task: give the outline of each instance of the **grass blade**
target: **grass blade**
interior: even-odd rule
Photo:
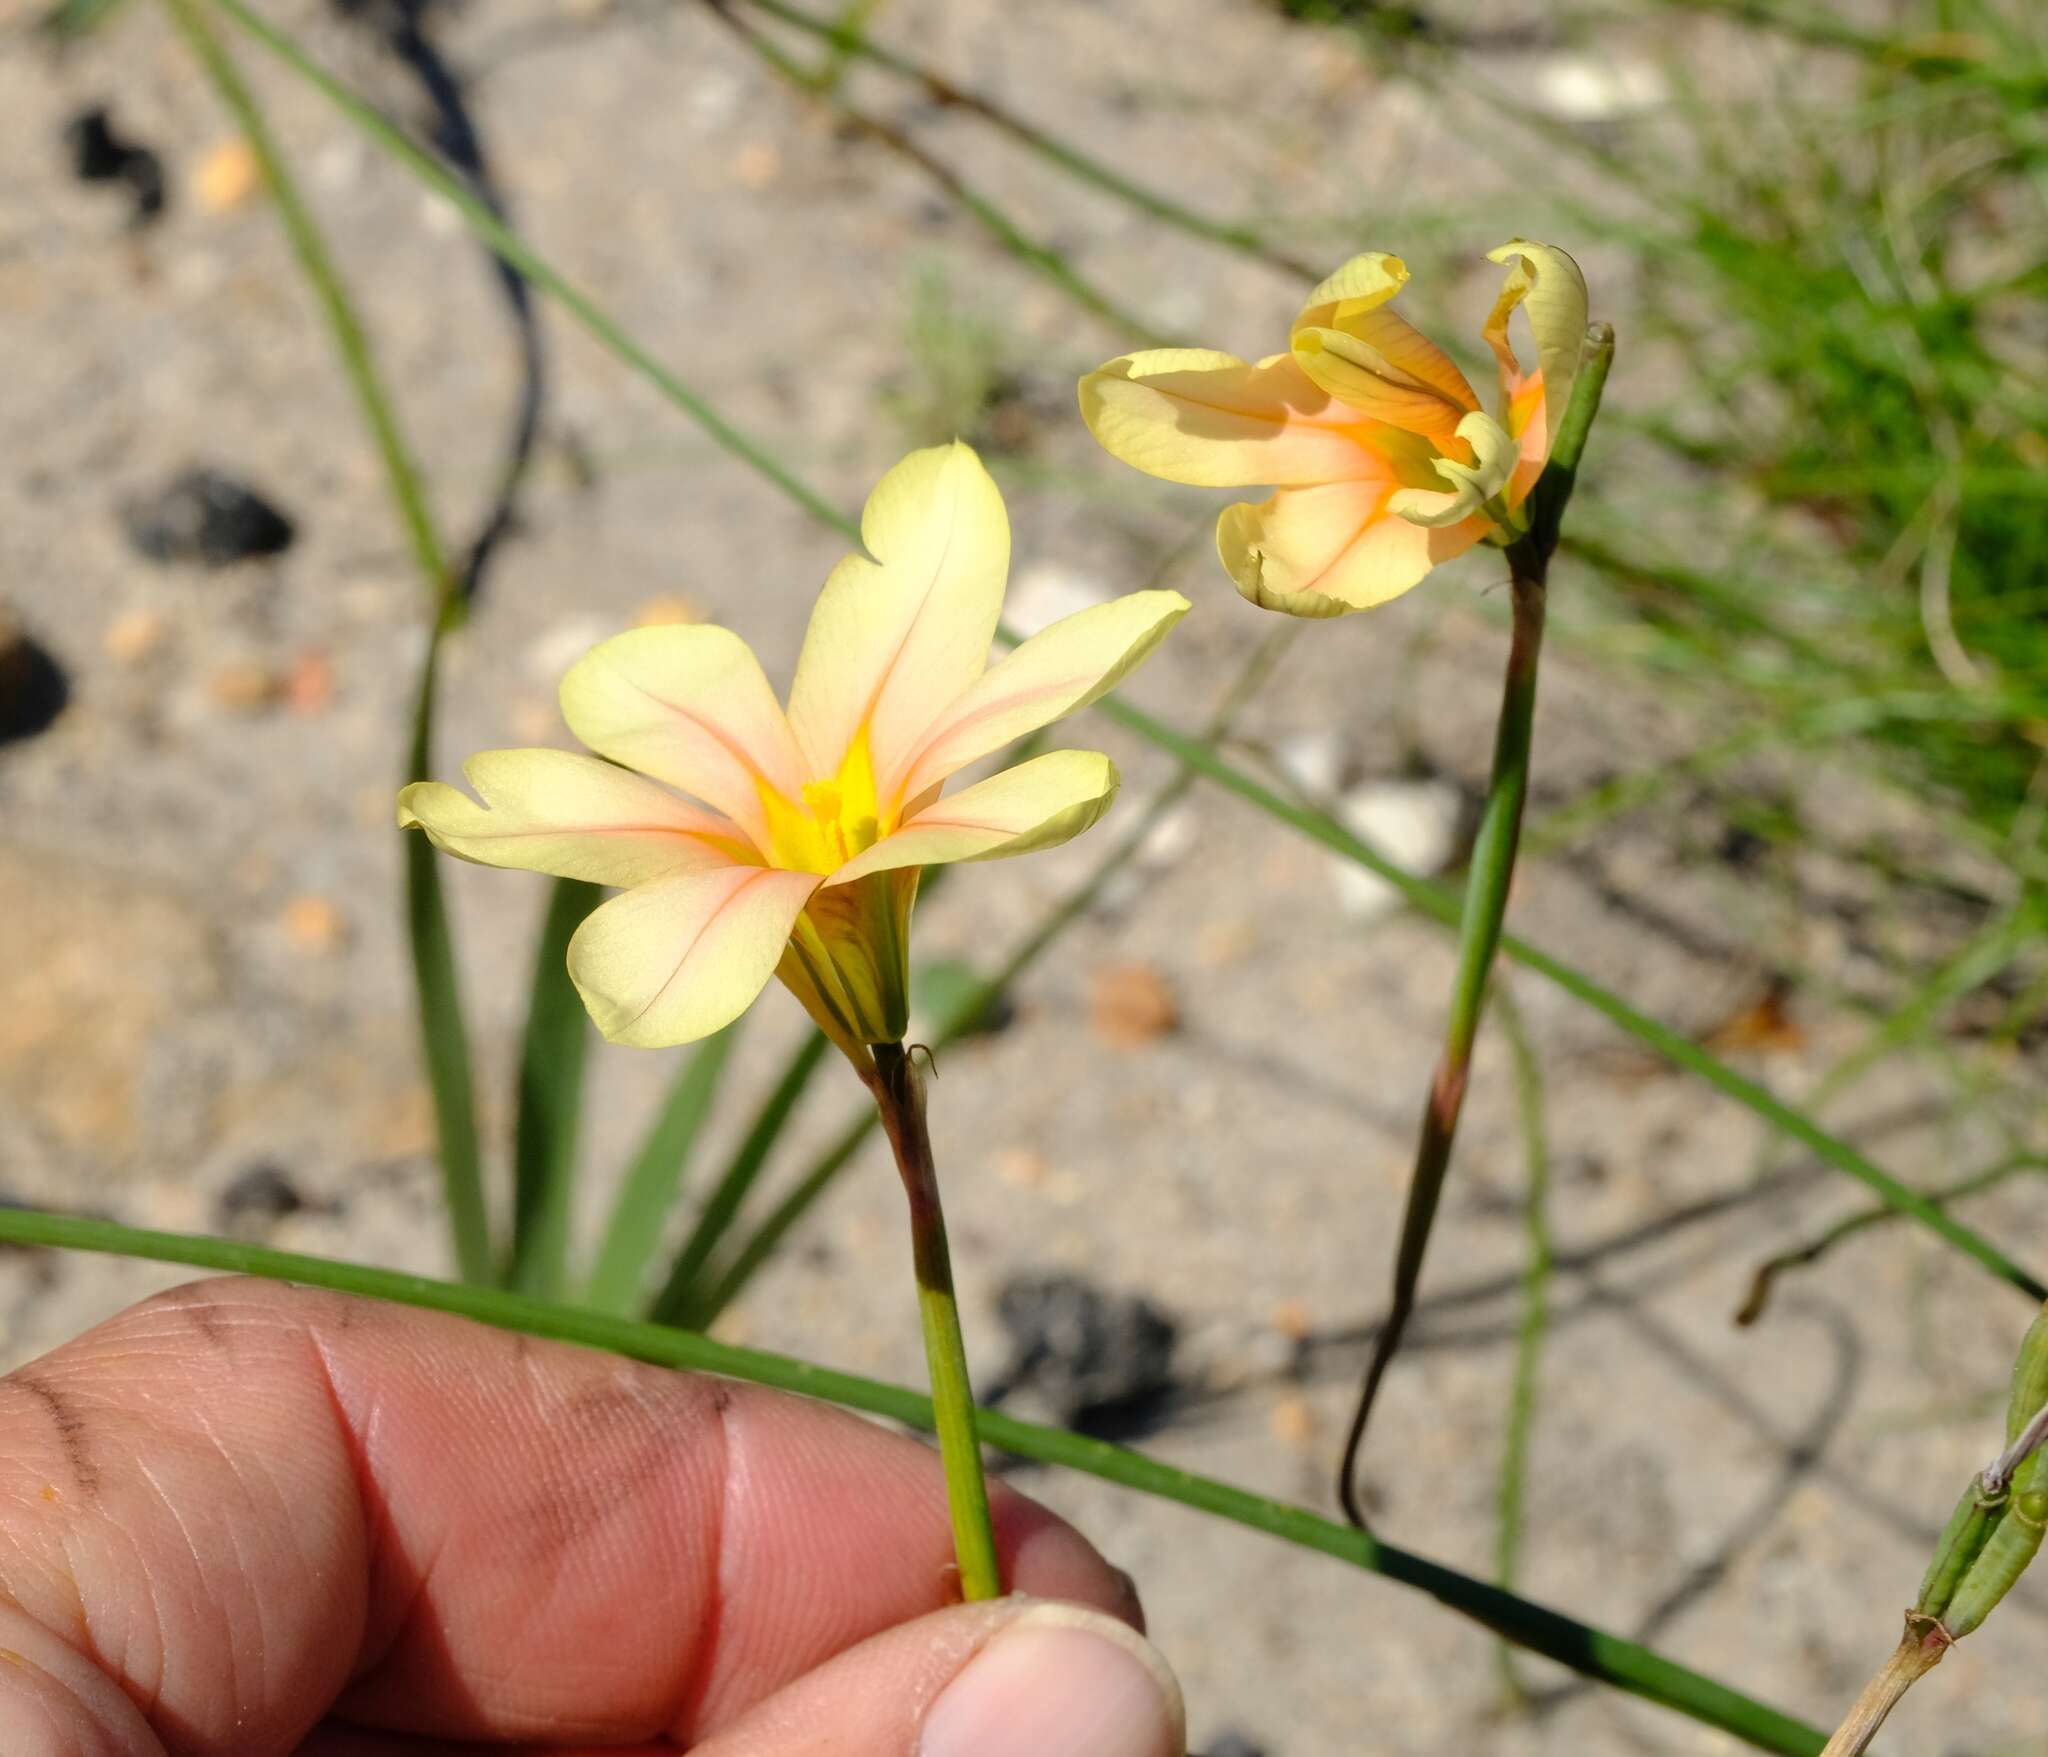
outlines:
[[[385,470],[387,486],[432,604],[433,622],[415,707],[405,780],[422,779],[429,773],[440,640],[464,615],[423,487],[373,359],[370,344],[321,234],[249,88],[201,12],[199,0],[166,0],[170,16],[241,130],[263,175],[296,259],[318,303]],[[493,1273],[492,1252],[484,1203],[470,1058],[448,917],[435,853],[422,837],[405,836],[406,912],[425,1062],[436,1115],[439,1153],[456,1261],[465,1280],[485,1280]]]
[[[812,1030],[792,1056],[707,1201],[695,1225],[675,1259],[663,1287],[649,1310],[656,1323],[677,1324],[696,1301],[698,1277],[731,1227],[796,1106],[831,1049],[823,1033]]]
[[[640,1150],[624,1176],[586,1291],[586,1303],[600,1311],[624,1315],[640,1305],[646,1272],[688,1166],[695,1143],[711,1113],[721,1079],[744,1022],[743,1017],[692,1048]]]
[[[484,1198],[470,1051],[438,855],[424,836],[402,833],[405,858],[405,906],[423,1055],[436,1119],[439,1160],[456,1261],[463,1280],[482,1283],[494,1279],[495,1262]],[[407,771],[408,779],[423,778],[428,772],[438,670],[438,633],[423,666]]]
[[[444,196],[477,232],[559,302],[599,342],[699,425],[713,441],[753,469],[821,524],[859,544],[859,524],[731,423],[631,337],[596,303],[566,280],[454,179],[242,0],[209,0],[237,25],[336,105],[352,123],[426,185]],[[2037,1302],[2048,1297],[2046,1286],[1979,1235],[1944,1215],[1862,1153],[1692,1041],[1556,958],[1514,935],[1504,935],[1500,953],[1560,988],[1671,1063],[1699,1077],[1773,1127],[1800,1141],[1823,1162],[1871,1187],[1891,1207],[1917,1221]],[[1095,704],[1096,710],[1268,815],[1390,882],[1423,916],[1455,928],[1461,910],[1453,892],[1395,866],[1325,813],[1294,805],[1209,747],[1113,694]]]
[[[1639,1645],[1295,1506],[1168,1465],[1117,1445],[983,1409],[976,1420],[986,1442],[1016,1456],[1069,1468],[1233,1522],[1427,1593],[1448,1607],[1580,1674],[1649,1700],[1784,1757],[1817,1757],[1825,1741],[1818,1730]],[[112,1254],[281,1280],[453,1314],[515,1332],[574,1343],[667,1367],[705,1371],[806,1395],[926,1430],[933,1424],[930,1400],[917,1392],[782,1356],[714,1342],[700,1334],[552,1304],[503,1290],[470,1286],[226,1240],[135,1229],[107,1221],[27,1210],[0,1210],[0,1242]]]
[[[514,1151],[513,1233],[506,1282],[522,1291],[550,1298],[562,1292],[567,1268],[583,1080],[590,1035],[586,1011],[566,969],[569,938],[602,899],[602,888],[579,880],[556,880],[537,944],[520,1065]]]

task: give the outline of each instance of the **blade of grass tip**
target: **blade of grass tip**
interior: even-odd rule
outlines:
[[[804,482],[646,352],[621,326],[361,100],[240,0],[208,1],[337,107],[348,120],[424,185],[444,196],[465,221],[554,298],[594,339],[640,375],[723,449],[746,464],[819,523],[859,544],[859,523]],[[1501,939],[1501,954],[1541,976],[1680,1069],[1702,1078],[1769,1125],[1803,1141],[1824,1163],[1864,1183],[2037,1303],[2048,1296],[2048,1288],[1979,1236],[1951,1221],[1861,1153],[1679,1033],[1530,943],[1510,934]],[[1094,705],[1106,718],[1195,768],[1202,776],[1279,822],[1388,881],[1423,917],[1455,927],[1460,905],[1450,892],[1391,863],[1326,813],[1295,805],[1188,735],[1113,694]],[[1014,646],[1022,637],[1000,626],[997,637]]]
[[[624,1315],[640,1306],[647,1270],[688,1169],[695,1144],[712,1112],[720,1082],[743,1026],[744,1016],[695,1047],[686,1058],[655,1121],[623,1179],[586,1289],[585,1302],[597,1310]]]
[[[976,90],[960,86],[928,64],[882,44],[863,29],[850,27],[844,20],[827,21],[783,0],[742,0],[760,12],[838,46],[843,53],[867,61],[923,89],[927,97],[940,108],[965,110],[1072,176],[1185,233],[1225,247],[1312,284],[1320,278],[1320,271],[1274,247],[1257,229],[1247,225],[1214,220],[1128,178],[1109,165],[1031,123]]]
[[[166,0],[170,16],[241,129],[277,209],[295,257],[319,305],[379,455],[391,497],[431,602],[433,619],[414,712],[405,779],[422,779],[429,773],[440,641],[465,613],[425,493],[377,369],[369,341],[322,236],[253,94],[201,12],[199,0]],[[406,913],[425,1063],[436,1115],[439,1155],[456,1260],[465,1279],[487,1280],[494,1268],[484,1200],[469,1047],[437,857],[424,838],[407,834],[405,840]]]
[[[663,1287],[650,1307],[649,1315],[656,1323],[677,1324],[693,1303],[699,1279],[714,1250],[726,1235],[802,1096],[830,1052],[829,1040],[813,1029],[795,1051],[711,1193],[697,1221],[674,1260]]]
[[[1540,1384],[1541,1360],[1549,1322],[1548,1288],[1554,1261],[1548,1221],[1549,1163],[1542,1070],[1513,994],[1505,985],[1495,995],[1495,1014],[1513,1059],[1523,1138],[1526,1182],[1523,1210],[1527,1252],[1522,1287],[1522,1303],[1497,1492],[1495,1577],[1502,1589],[1512,1591],[1518,1582],[1525,1529],[1526,1487]],[[1527,1697],[1508,1643],[1496,1650],[1501,1679],[1506,1696],[1518,1703]]]
[[[1045,915],[992,976],[982,981],[938,1028],[933,1049],[940,1052],[972,1033],[1006,992],[1066,930],[1085,915],[1119,873],[1139,854],[1158,826],[1194,785],[1195,772],[1184,764],[1154,796],[1126,835]],[[677,1320],[692,1328],[707,1328],[738,1296],[797,1223],[814,1206],[878,1125],[873,1109],[864,1109],[819,1157],[723,1267],[702,1281]],[[1283,621],[1266,634],[1232,683],[1203,733],[1212,742],[1222,739],[1244,707],[1252,700],[1301,630],[1300,622]],[[1153,582],[1170,570],[1163,565]]]
[[[1358,1460],[1378,1391],[1403,1339],[1418,1294],[1420,1275],[1448,1171],[1516,861],[1522,812],[1528,792],[1535,698],[1545,615],[1548,567],[1613,358],[1613,327],[1600,323],[1587,332],[1584,357],[1542,478],[1529,499],[1529,530],[1508,549],[1513,617],[1490,779],[1470,863],[1458,938],[1458,955],[1442,1050],[1426,1100],[1395,1258],[1392,1295],[1386,1319],[1377,1333],[1344,1444],[1337,1483],[1340,1502],[1353,1525],[1366,1524],[1356,1480]]]
[[[1825,1740],[1818,1730],[1639,1645],[1295,1506],[1169,1465],[1114,1444],[983,1409],[976,1420],[987,1443],[1015,1456],[1070,1469],[1225,1520],[1427,1593],[1449,1608],[1584,1676],[1641,1697],[1784,1757],[1817,1757]],[[550,1303],[500,1289],[466,1285],[228,1240],[143,1230],[97,1219],[27,1210],[0,1210],[0,1242],[109,1254],[284,1281],[454,1315],[509,1331],[585,1346],[664,1367],[707,1372],[811,1397],[928,1431],[933,1423],[930,1399],[914,1391],[763,1351],[719,1343],[700,1334]]]
[[[839,118],[916,165],[957,204],[974,217],[1004,250],[1107,325],[1150,348],[1180,345],[1107,296],[1078,273],[1062,252],[1029,236],[1002,208],[966,182],[952,167],[895,124],[855,106],[836,91],[821,88],[776,45],[733,13],[729,0],[708,0],[710,11],[766,63],[799,90],[826,104]]]
[[[573,1215],[573,1193],[583,1085],[590,1033],[586,1011],[567,970],[568,941],[604,895],[600,886],[561,878],[553,884],[537,944],[520,1063],[515,1134],[513,1231],[507,1283],[539,1297],[557,1297],[565,1283]]]

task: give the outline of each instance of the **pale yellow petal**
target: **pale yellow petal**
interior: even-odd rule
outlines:
[[[1405,264],[1397,257],[1375,252],[1355,257],[1322,283],[1309,296],[1291,331],[1294,355],[1307,376],[1336,399],[1374,419],[1432,435],[1450,433],[1461,415],[1479,406],[1466,378],[1450,357],[1386,305],[1409,279]]]
[[[600,1032],[611,1041],[639,1047],[663,1047],[701,1039],[734,1020],[757,997],[776,969],[797,917],[820,881],[817,875],[754,867],[729,867],[718,871],[680,873],[631,889],[593,911],[573,936],[568,953],[568,970]]]
[[[1304,617],[1334,616],[1384,603],[1411,588],[1435,565],[1464,552],[1485,535],[1489,522],[1480,516],[1443,529],[1428,529],[1388,510],[1394,487],[1341,484],[1285,490],[1257,505],[1243,503],[1227,508],[1218,523],[1218,548],[1225,567],[1244,596],[1262,607]]]
[[[1155,477],[1195,486],[1287,485],[1380,476],[1386,467],[1358,438],[1359,412],[1343,407],[1305,376],[1290,354],[1252,364],[1225,353],[1190,348],[1139,352],[1112,361],[1080,380],[1079,397],[1083,419],[1102,446],[1121,461]]]
[[[1101,698],[1150,654],[1190,606],[1178,592],[1155,590],[1132,594],[1076,613],[1048,626],[986,672],[948,708],[910,764],[900,796],[913,800],[963,767],[1023,736]]]
[[[569,670],[560,688],[561,709],[573,733],[598,754],[676,787],[733,818],[760,850],[769,846],[761,790],[764,785],[797,799],[807,776],[795,739],[754,654],[738,636],[718,626],[666,626],[633,630],[600,644]]]
[[[1058,751],[1040,756],[931,803],[901,827],[830,876],[828,883],[836,888],[872,873],[898,868],[1000,858],[1059,845],[1088,828],[1106,812],[1118,788],[1118,773],[1107,757],[1094,752]]]
[[[419,827],[445,852],[481,864],[534,871],[626,888],[676,871],[721,868],[752,856],[735,824],[688,804],[649,780],[592,757],[551,749],[486,751],[465,762],[464,774],[482,803],[448,784],[428,781],[406,786],[398,798],[400,827]]]
[[[912,453],[886,473],[867,501],[861,526],[869,556],[847,556],[833,569],[812,614],[791,694],[790,719],[815,779],[835,777],[865,727],[874,774],[885,782],[895,774],[940,710],[983,671],[1002,605],[1010,551],[1009,523],[1000,493],[972,448],[956,443]]]
[[[1523,391],[1526,382],[1508,334],[1509,318],[1518,305],[1526,310],[1536,343],[1542,387],[1540,445],[1524,444],[1524,454],[1547,458],[1567,405],[1583,351],[1588,318],[1588,294],[1583,274],[1571,256],[1555,247],[1518,238],[1488,253],[1489,260],[1510,265],[1509,274],[1483,332],[1500,366],[1503,418],[1520,438],[1516,419],[1528,420],[1532,412]]]

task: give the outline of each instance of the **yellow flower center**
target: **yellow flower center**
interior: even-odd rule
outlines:
[[[864,728],[847,752],[837,777],[805,783],[798,802],[763,784],[761,790],[770,838],[769,856],[774,865],[785,869],[828,874],[870,847],[885,834],[867,734]]]

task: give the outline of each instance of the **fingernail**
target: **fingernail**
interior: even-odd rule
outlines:
[[[1047,1603],[1025,1611],[988,1641],[939,1695],[926,1715],[919,1757],[1184,1757],[1184,1714],[1179,1687],[1157,1652],[1127,1627],[1097,1613]]]

